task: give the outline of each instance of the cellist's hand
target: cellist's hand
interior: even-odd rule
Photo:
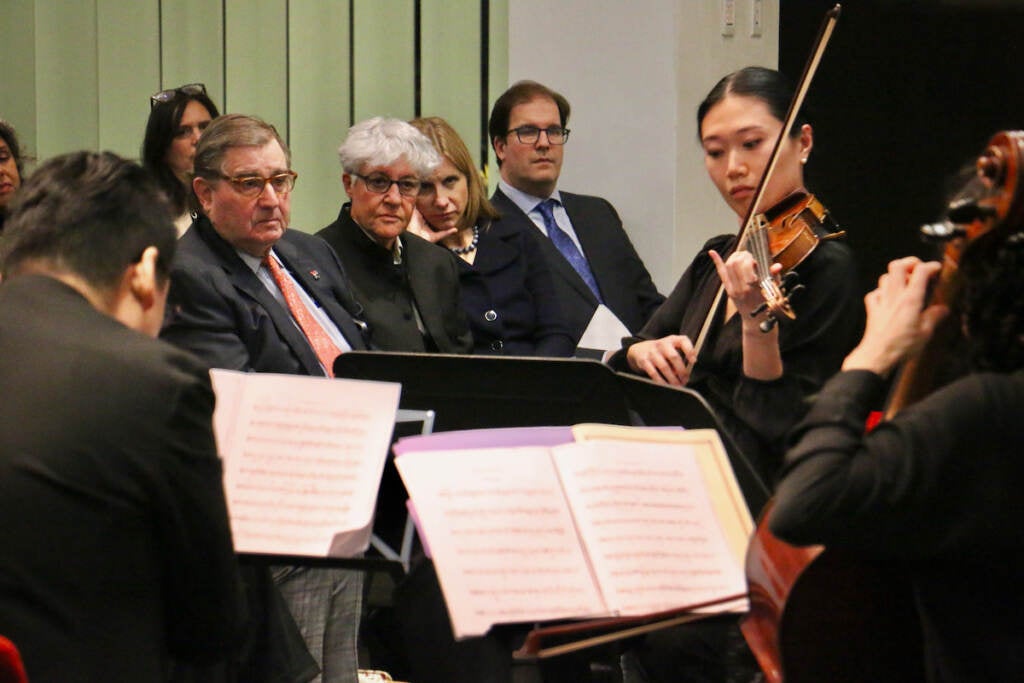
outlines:
[[[887,271],[879,279],[877,288],[864,297],[867,319],[864,336],[857,347],[848,355],[843,364],[843,370],[866,369],[885,376],[901,361],[917,353],[931,336],[937,323],[948,313],[948,308],[940,304],[923,308],[929,282],[941,269],[941,264],[934,262],[922,262],[914,256],[891,261]]]

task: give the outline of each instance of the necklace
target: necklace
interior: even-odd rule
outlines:
[[[447,247],[454,253],[460,255],[469,253],[475,250],[477,246],[479,237],[479,230],[477,226],[473,226],[473,237],[469,245],[458,247]]]

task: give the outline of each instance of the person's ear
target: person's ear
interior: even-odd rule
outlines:
[[[805,160],[809,158],[810,153],[813,147],[813,130],[810,124],[805,124],[801,126],[800,135],[800,158]]]
[[[213,187],[207,179],[199,176],[193,177],[192,186],[194,191],[202,209],[205,214],[209,215],[212,204]]]
[[[507,153],[507,141],[505,137],[495,137],[492,141],[492,145],[496,156],[499,161],[504,161]]]
[[[354,182],[354,178],[351,174],[347,173],[343,173],[342,178],[344,190],[350,199],[352,196],[352,189]]]
[[[132,294],[144,311],[150,309],[157,301],[158,284],[157,277],[157,262],[159,254],[158,249],[154,246],[149,246],[143,252],[139,260],[130,266],[127,275],[129,288]]]

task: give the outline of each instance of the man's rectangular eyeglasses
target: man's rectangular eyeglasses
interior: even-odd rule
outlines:
[[[543,129],[529,125],[525,125],[509,130],[508,133],[515,133],[519,142],[526,144],[535,144],[539,139],[541,131],[547,135],[549,143],[555,145],[561,145],[566,143],[569,137],[570,129],[554,126]]]
[[[218,176],[230,183],[239,194],[251,198],[259,197],[264,192],[266,185],[270,184],[276,194],[281,195],[287,194],[293,189],[298,174],[292,171],[268,177],[256,176],[240,176],[230,177],[219,173]]]
[[[206,88],[204,84],[200,83],[193,83],[180,86],[176,88],[159,91],[151,96],[151,109],[158,104],[168,102],[174,99],[179,95],[188,95],[193,96],[206,94]]]
[[[414,197],[418,196],[422,184],[418,179],[404,178],[397,180],[393,180],[384,175],[377,175],[365,176],[358,174],[352,174],[357,178],[362,179],[368,190],[377,194],[384,194],[388,193],[392,185],[396,185],[400,194],[407,197]]]

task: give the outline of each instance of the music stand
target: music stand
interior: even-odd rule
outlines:
[[[354,351],[339,355],[334,366],[335,377],[396,382],[402,385],[400,408],[435,411],[434,431],[449,431],[462,429],[576,424],[586,422],[629,425],[630,417],[617,377],[610,368],[594,360]]]

